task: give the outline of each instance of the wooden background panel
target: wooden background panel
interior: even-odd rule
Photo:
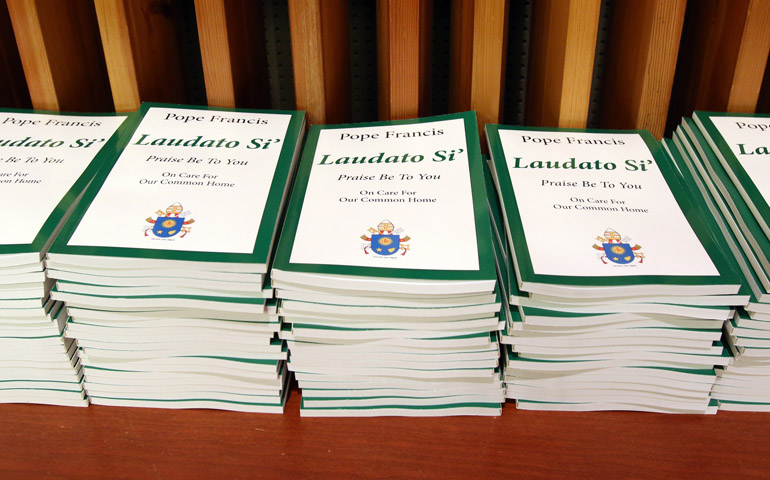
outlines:
[[[750,0],[702,0],[688,3],[667,128],[667,133],[678,125],[682,116],[689,116],[695,110],[755,112],[770,49],[770,2]]]
[[[110,110],[110,89],[100,41],[95,11],[91,0],[73,0],[65,2],[54,0],[6,0],[33,107],[38,109],[84,111],[101,111]]]
[[[125,7],[123,0],[94,0],[106,63],[109,76],[115,110],[119,112],[135,111],[141,103],[128,26]]]
[[[755,112],[765,69],[768,62],[768,55],[770,51],[770,2],[763,0],[750,0],[748,6],[736,61],[736,65],[725,111],[731,112]]]
[[[17,108],[31,108],[32,104],[26,82],[24,77],[24,73],[7,7],[5,4],[0,4],[0,107]]]
[[[655,137],[662,138],[665,129],[686,5],[686,0],[620,0],[613,3],[613,10],[610,21],[606,66],[600,103],[599,125],[604,128],[627,129],[640,128],[650,130]]]
[[[140,95],[141,101],[157,101],[175,103],[186,103],[185,74],[182,64],[178,39],[177,24],[175,20],[176,11],[180,8],[177,1],[167,0],[122,0],[124,5]]]
[[[350,67],[350,54],[347,0],[289,0],[289,9],[291,26],[292,48],[296,102],[298,109],[307,111],[309,122],[314,124],[341,123],[349,121],[351,116]]]
[[[196,16],[208,105],[224,107],[257,108],[269,108],[269,82],[266,64],[265,42],[263,18],[259,0],[195,0]]]
[[[230,53],[230,44],[228,40],[228,27],[225,0],[195,0],[196,15],[205,80],[208,104],[214,106],[235,108],[234,74],[233,69],[234,63]]]
[[[770,60],[766,67],[763,81],[757,105],[757,112],[762,113],[770,113]]]
[[[486,123],[500,123],[502,118],[509,7],[509,1],[491,0],[461,0],[453,4],[451,26],[450,94],[449,109],[453,112],[476,110],[480,132]],[[487,146],[482,141],[482,150]]]
[[[176,103],[192,103],[190,82],[191,72],[186,71],[183,60],[184,55],[200,55],[196,45],[180,44],[180,40],[185,38],[181,29],[181,10],[187,6],[179,0],[96,0],[100,17],[99,24],[102,36],[110,39],[105,44],[104,54],[110,67],[109,73],[112,82],[122,86],[115,89],[113,99],[115,107],[121,110],[133,110],[138,101],[150,101]],[[192,49],[196,51],[183,53],[182,49]]]
[[[27,91],[37,108],[102,111],[135,109],[142,100],[187,103],[206,101],[191,94],[190,56],[200,59],[209,105],[270,108],[265,29],[260,0],[197,0],[197,39],[190,44],[179,16],[193,4],[184,0],[6,0],[13,29],[2,29],[0,61],[4,63],[5,106],[24,106]],[[768,110],[770,94],[762,84],[770,46],[770,2],[763,0],[701,0],[687,4],[687,16],[682,16],[685,0],[610,1],[612,11],[597,112],[599,126],[610,128],[649,128],[659,137],[692,109],[739,111]],[[585,126],[592,78],[600,0],[540,0],[533,3],[532,45],[528,61],[530,74],[525,99],[526,125]],[[349,30],[347,1],[343,0],[291,1],[293,52],[285,46],[270,54],[282,58],[293,57],[298,108],[309,110],[312,123],[340,123],[354,118],[351,112]],[[440,67],[431,60],[431,49],[444,56],[450,45],[431,45],[432,0],[377,0],[379,82],[377,91],[381,119],[405,118],[445,112],[430,110],[430,78]],[[477,109],[480,123],[500,121],[505,87],[499,77],[505,70],[506,0],[457,0],[452,2],[451,53],[448,106],[436,104],[451,111]],[[677,59],[673,98],[669,89]],[[685,23],[680,48],[678,42],[683,18]],[[660,126],[666,116],[670,121],[666,131]],[[27,77],[21,75],[18,64],[23,63]],[[486,8],[492,13],[482,20]],[[443,2],[435,8],[450,8]]]
[[[547,0],[534,3],[530,57],[529,88],[526,99],[526,120],[528,125],[540,126],[585,128],[587,123],[601,2],[600,0]]]
[[[503,87],[505,76],[505,67],[508,21],[508,14],[509,2],[505,0],[476,0],[474,12],[473,54],[470,108],[476,111],[481,130],[486,123],[500,123],[502,116],[503,94]],[[481,144],[486,145],[486,141]]]
[[[427,114],[428,110],[430,42],[432,0],[378,0],[377,4],[379,116],[381,120],[412,118]]]
[[[452,2],[451,19],[451,41],[450,64],[450,76],[449,81],[450,93],[449,106],[450,112],[462,112],[470,109],[470,104],[472,80],[474,20],[474,14],[475,0],[456,0]]]

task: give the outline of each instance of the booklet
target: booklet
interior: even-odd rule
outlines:
[[[39,262],[76,201],[98,170],[103,160],[118,149],[119,136],[117,132],[128,116],[116,114],[83,114],[53,113],[2,109],[0,114],[0,201],[8,207],[0,210],[0,220],[5,227],[0,237],[0,266],[5,267]],[[93,161],[98,154],[99,160]]]
[[[192,265],[196,269],[266,273],[279,218],[302,136],[304,117],[303,112],[232,110],[144,103],[132,124],[133,134],[122,152],[112,158],[94,181],[48,257],[54,262],[86,264],[89,256],[99,256],[97,264],[89,267],[135,268],[139,265],[154,265],[161,267]]]
[[[768,311],[770,282],[767,272],[769,268],[764,246],[769,242],[758,223],[728,177],[719,161],[692,120],[684,119],[682,125],[676,130],[673,142],[667,142],[666,146],[673,144],[680,155],[673,151],[674,159],[679,158],[684,165],[683,175],[690,174],[694,184],[699,188],[697,194],[703,199],[703,203],[710,211],[710,216],[714,221],[712,233],[722,232],[720,241],[731,254],[737,269],[741,274],[751,294],[747,308]],[[736,302],[735,305],[746,305],[746,302]]]
[[[770,154],[770,114],[737,114],[695,111],[693,115],[693,119],[744,200],[760,225],[766,236],[770,238],[770,227],[767,222],[770,217],[770,172],[766,160]]]
[[[578,298],[644,295],[706,295],[733,294],[739,291],[740,282],[694,207],[674,164],[648,132],[532,128],[488,125],[487,130],[493,161],[493,172],[505,214],[505,222],[521,290],[536,294]]]
[[[423,119],[311,127],[289,207],[272,274],[276,287],[285,282],[349,292],[360,290],[412,294],[467,294],[493,291],[495,275],[483,174],[474,113],[466,112]]]

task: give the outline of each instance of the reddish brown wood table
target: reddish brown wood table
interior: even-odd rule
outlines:
[[[280,478],[284,479],[369,478],[496,478],[503,479],[550,478],[612,478],[723,479],[770,478],[770,414],[722,412],[715,416],[646,414],[630,412],[568,413],[517,411],[511,403],[505,405],[502,418],[459,417],[435,418],[300,418],[298,393],[293,391],[284,415],[250,414],[208,410],[170,410],[109,407],[70,408],[36,405],[0,405],[0,479],[50,478],[61,479],[201,479]]]

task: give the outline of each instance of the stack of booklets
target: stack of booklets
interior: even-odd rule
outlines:
[[[302,390],[302,416],[380,416],[499,415],[504,397],[499,369],[498,318],[500,307],[475,114],[469,112],[422,119],[364,124],[311,127],[304,151],[272,273],[290,352],[290,366]]]
[[[717,405],[708,396],[716,377],[715,367],[731,361],[720,341],[722,325],[733,314],[732,305],[747,301],[738,276],[702,217],[708,214],[693,203],[673,161],[647,131],[599,131],[527,128],[487,125],[494,178],[500,203],[489,202],[498,233],[498,266],[507,288],[506,329],[501,341],[507,348],[504,374],[507,397],[517,400],[518,408],[552,410],[632,410],[679,413],[714,413]]]
[[[283,208],[304,130],[304,114],[295,112],[227,110],[143,104],[133,122],[130,140],[119,155],[114,155],[93,182],[48,254],[47,265],[56,283],[51,296],[66,302],[70,317],[65,336],[79,340],[87,393],[94,404],[180,408],[213,408],[255,412],[282,412],[287,392],[286,349],[277,336],[280,327],[267,274]]]
[[[681,156],[683,174],[692,176],[694,186],[693,195],[709,209],[716,225],[712,229],[722,235],[721,239],[738,268],[750,293],[748,304],[736,311],[735,315],[725,326],[725,339],[736,361],[720,371],[711,396],[719,402],[719,409],[737,410],[770,411],[770,226],[770,171],[766,162],[770,155],[770,115],[760,115],[695,112],[692,119],[684,119],[668,148]]]
[[[0,115],[0,198],[4,206],[0,211],[0,218],[4,227],[0,236],[0,402],[23,402],[81,406],[88,404],[83,391],[81,367],[76,352],[76,343],[62,336],[66,315],[60,302],[52,301],[49,295],[51,284],[46,277],[42,260],[52,242],[88,184],[99,169],[100,157],[95,160],[100,151],[102,156],[116,150],[119,136],[116,132],[126,117],[119,115],[87,115],[51,114],[3,110]]]

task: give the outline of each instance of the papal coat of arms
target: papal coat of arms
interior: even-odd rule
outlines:
[[[369,243],[362,244],[363,252],[368,255],[370,251],[378,255],[388,256],[400,251],[403,257],[409,249],[409,245],[405,243],[411,240],[409,236],[401,237],[400,233],[404,230],[400,228],[396,230],[392,222],[388,220],[384,220],[378,224],[377,229],[369,227],[368,232],[372,234],[371,237],[365,234],[359,237]]]
[[[636,243],[633,247],[629,242],[630,238],[626,237],[622,238],[619,233],[609,228],[604,232],[604,236],[597,236],[596,239],[602,242],[601,246],[595,244],[591,247],[604,253],[597,253],[598,258],[606,265],[608,260],[613,263],[622,265],[632,263],[635,259],[639,259],[639,264],[643,263],[645,257],[642,252],[638,252],[642,247]]]
[[[146,221],[151,226],[146,226],[144,232],[145,237],[149,236],[150,231],[155,236],[161,238],[170,238],[175,236],[181,232],[180,238],[185,237],[191,230],[190,224],[194,223],[195,219],[189,218],[190,211],[184,211],[182,206],[178,201],[166,208],[165,212],[160,210],[156,211],[157,218],[148,217]]]

